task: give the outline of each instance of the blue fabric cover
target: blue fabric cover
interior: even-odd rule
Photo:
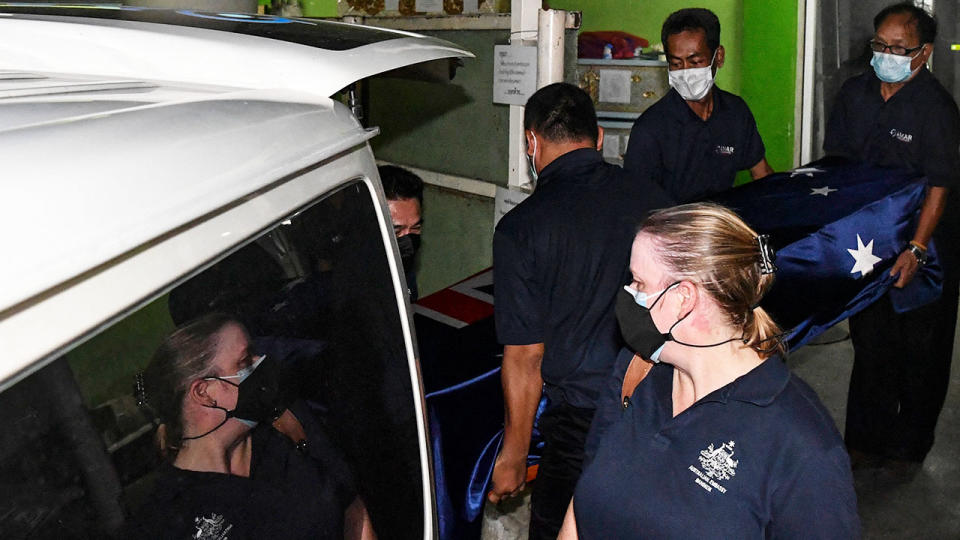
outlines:
[[[734,210],[759,233],[768,234],[777,252],[775,285],[761,304],[783,328],[790,329],[787,340],[791,349],[803,345],[831,326],[859,311],[889,291],[896,310],[904,313],[938,299],[941,290],[942,272],[933,243],[929,246],[929,261],[904,289],[891,289],[895,279],[887,274],[912,237],[926,190],[926,180],[906,171],[880,168],[827,158],[791,172],[780,173],[726,192],[710,199]],[[851,271],[856,261],[849,251],[858,249],[857,235],[866,247],[872,242],[872,254],[881,259],[866,275]],[[813,192],[830,188],[826,195]]]

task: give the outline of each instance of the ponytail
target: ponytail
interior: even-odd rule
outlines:
[[[730,324],[742,331],[745,344],[755,350],[764,358],[776,353],[785,353],[785,347],[780,341],[781,329],[764,309],[759,307],[760,301],[773,285],[775,267],[773,263],[774,255],[766,236],[760,236],[729,209],[713,203],[694,203],[674,207],[656,212],[646,219],[640,229],[640,233],[649,234],[653,239],[657,257],[668,267],[675,278],[694,281],[711,296],[726,315]]]

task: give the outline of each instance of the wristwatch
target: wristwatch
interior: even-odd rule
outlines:
[[[922,266],[927,263],[927,251],[912,243],[908,244],[907,248],[915,257],[919,265]]]

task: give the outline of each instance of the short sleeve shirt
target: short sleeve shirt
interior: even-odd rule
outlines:
[[[601,382],[609,373],[620,346],[613,306],[616,293],[627,281],[627,270],[632,239],[640,222],[653,209],[670,206],[671,202],[658,186],[646,181],[628,181],[619,167],[605,163],[594,149],[578,149],[559,157],[542,170],[534,193],[500,220],[494,236],[495,321],[499,341],[506,345],[545,344],[541,370],[547,396],[577,407],[592,408]]]
[[[812,389],[789,372],[781,360],[775,356],[729,384],[702,398],[674,418],[672,398],[674,367],[657,363],[633,392],[629,406],[620,408],[617,418],[611,418],[596,448],[595,456],[582,475],[574,496],[574,508],[580,538],[858,538],[859,522],[849,461],[840,434]]]
[[[684,99],[673,89],[643,113],[634,123],[624,159],[624,169],[633,177],[646,178],[662,186],[673,199],[680,203],[690,202],[732,188],[737,171],[752,168],[765,157],[765,148],[748,105],[738,96],[714,87],[714,108],[709,118],[705,121],[695,114]]]
[[[830,116],[825,134],[824,149],[828,154],[838,155],[884,167],[908,169],[926,176],[930,185],[949,188],[951,197],[941,222],[949,223],[948,230],[938,226],[938,233],[951,233],[957,230],[958,205],[957,189],[960,185],[960,114],[953,98],[927,69],[923,68],[895,94],[885,102],[880,93],[880,81],[872,70],[847,80],[842,87]]]

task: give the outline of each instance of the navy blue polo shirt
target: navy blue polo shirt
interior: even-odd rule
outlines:
[[[737,171],[748,169],[758,164],[765,155],[765,149],[753,116],[744,100],[715,86],[713,90],[714,107],[710,117],[705,121],[695,114],[675,89],[671,89],[667,94],[643,113],[634,123],[624,159],[624,168],[631,176],[650,179],[662,186],[673,199],[680,203],[690,202],[732,188]]]
[[[599,442],[592,441],[593,456],[580,479],[573,501],[580,538],[857,538],[860,528],[849,460],[841,438],[833,422],[812,389],[791,373],[779,358],[773,357],[729,384],[709,394],[674,418],[672,412],[673,366],[657,363],[633,392],[629,406],[607,407],[611,401],[620,402],[620,382],[616,383],[616,398],[607,395],[594,420],[606,424],[599,431],[591,428],[590,439],[602,434]],[[618,376],[620,381],[633,354],[625,350],[619,357],[606,394],[610,393]]]
[[[506,346],[545,343],[541,371],[545,384],[545,392],[552,403],[565,402],[576,407],[592,408],[602,380],[608,376],[619,349],[619,334],[614,315],[613,305],[616,294],[626,282],[631,243],[640,221],[653,209],[670,206],[671,202],[657,186],[647,181],[628,181],[619,167],[605,163],[598,151],[591,149],[579,149],[560,156],[541,171],[535,192],[501,219],[494,234],[495,323],[499,341]]]
[[[960,113],[951,95],[926,68],[922,69],[888,100],[884,101],[880,92],[880,81],[872,70],[847,80],[842,87],[829,119],[825,135],[824,150],[830,155],[838,155],[884,167],[908,169],[926,176],[930,185],[950,188],[949,200],[941,221],[947,227],[939,227],[935,234],[939,238],[950,239],[939,247],[946,248],[955,243],[954,234],[959,228],[960,214],[957,207],[960,200],[957,190],[960,185]]]

